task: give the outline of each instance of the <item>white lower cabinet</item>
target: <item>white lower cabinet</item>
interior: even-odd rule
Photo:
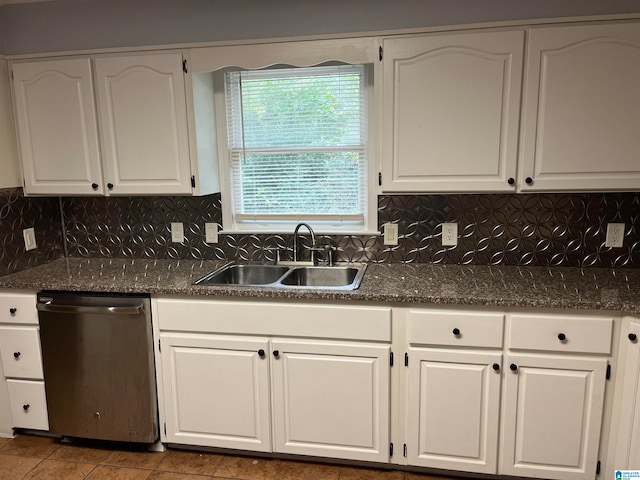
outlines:
[[[500,371],[502,357],[501,353],[426,349],[409,349],[409,391],[407,445],[408,463],[412,465],[484,473],[496,473],[501,378]]]
[[[500,473],[511,475],[551,479],[593,479],[596,473],[607,365],[607,359],[569,358],[557,355],[549,356],[529,356],[524,354],[506,356],[505,381],[502,433],[502,462]]]

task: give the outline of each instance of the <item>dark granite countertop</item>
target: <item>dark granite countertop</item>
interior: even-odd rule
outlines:
[[[64,258],[0,278],[0,288],[36,290],[48,289],[52,290],[144,293],[157,294],[284,299],[315,299],[349,301],[474,305],[508,307],[534,307],[620,310],[634,314],[640,314],[640,269],[604,269],[600,268],[475,266],[416,264],[370,264],[359,289],[350,291],[259,287],[194,286],[193,281],[226,264],[221,261],[84,258]]]

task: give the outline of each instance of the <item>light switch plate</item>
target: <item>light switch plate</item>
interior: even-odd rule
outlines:
[[[383,226],[383,240],[384,245],[393,246],[398,245],[398,225],[394,223],[385,223]]]
[[[183,223],[177,222],[172,222],[171,225],[171,238],[172,242],[177,243],[183,243],[184,241],[184,232]]]
[[[442,246],[457,246],[458,242],[458,227],[457,223],[442,223]]]
[[[205,242],[211,244],[218,243],[218,223],[205,223]]]
[[[34,228],[28,228],[23,230],[23,234],[25,246],[25,250],[27,251],[31,250],[36,249],[37,245],[36,241],[35,232]]]
[[[623,246],[625,225],[624,223],[608,223],[607,227],[605,243],[605,247],[617,248]]]

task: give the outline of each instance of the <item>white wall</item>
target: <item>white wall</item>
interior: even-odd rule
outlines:
[[[18,163],[18,157],[10,94],[9,79],[6,60],[0,58],[0,173],[0,188],[18,187],[22,185],[21,180],[21,174]]]
[[[2,6],[0,13],[6,54],[15,54],[184,43],[358,32],[508,20],[623,13],[640,13],[640,2],[635,0],[364,0],[59,0],[37,3],[24,3]]]

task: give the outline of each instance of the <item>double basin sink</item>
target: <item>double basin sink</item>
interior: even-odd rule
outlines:
[[[309,288],[351,290],[357,289],[361,282],[366,268],[366,264],[357,264],[326,266],[298,266],[247,264],[230,264],[210,273],[196,281],[195,285],[251,286],[289,288]]]

